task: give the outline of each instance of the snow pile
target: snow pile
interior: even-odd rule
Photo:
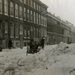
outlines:
[[[57,56],[60,55],[71,53],[73,53],[71,54],[75,53],[75,44],[69,45],[62,42],[61,43],[54,47],[55,48],[49,49],[50,48],[49,46],[47,50],[47,48],[43,50],[42,50],[36,54],[28,54],[28,56],[26,56],[24,52],[25,50],[26,49],[22,50],[20,50],[16,51],[18,50],[14,51],[16,50],[9,52],[5,52],[8,53],[6,57],[6,54],[5,56],[1,55],[3,56],[0,56],[0,75],[26,75],[27,72],[30,72],[34,70],[32,69],[36,69],[40,68],[44,69],[48,69],[48,67],[57,62],[58,62]]]
[[[61,55],[59,54],[64,54],[68,53],[66,54],[70,53],[75,54],[75,44],[72,44],[72,45],[61,42],[61,43],[57,45],[57,47],[53,50],[55,51],[54,54]]]
[[[44,51],[44,50],[41,50],[39,53],[33,55],[29,55],[27,57],[13,57],[13,58],[9,58],[9,57],[3,58],[3,60],[0,60],[0,67],[1,69],[0,69],[0,75],[4,74],[3,75],[25,75],[27,72],[31,72],[34,69],[42,68],[42,69],[48,69],[48,65],[50,65],[51,63],[56,62],[54,61],[54,58],[52,58],[52,60],[51,60],[51,56],[49,55],[49,52],[47,52],[46,50]],[[50,61],[52,61],[50,62]]]

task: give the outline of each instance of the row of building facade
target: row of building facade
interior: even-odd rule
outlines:
[[[60,19],[51,14],[52,13],[47,12],[47,10],[48,6],[43,3],[39,0],[0,0],[0,44],[2,44],[4,48],[8,47],[8,42],[10,38],[13,42],[13,47],[18,47],[22,46],[22,47],[27,45],[32,37],[33,38],[35,39],[33,40],[39,41],[44,35],[46,44],[56,44],[62,41],[67,43],[72,42],[72,39],[75,39],[71,37],[71,35],[74,36],[75,34],[74,35],[74,30],[72,26],[73,25],[69,25]]]
[[[57,44],[61,42],[70,43],[75,43],[75,26],[74,28],[73,24],[69,23],[71,22],[61,20],[59,17],[57,17],[54,15],[48,12],[47,15],[47,40],[48,42],[46,43],[51,44]]]

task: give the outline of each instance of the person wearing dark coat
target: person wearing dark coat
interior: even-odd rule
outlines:
[[[34,45],[34,51],[32,52],[37,53],[38,45],[38,44],[35,40]]]
[[[10,50],[12,46],[12,40],[10,39],[8,43],[8,46]]]
[[[44,40],[43,36],[40,43],[43,50],[44,47]]]
[[[32,38],[30,41],[30,53],[33,53],[34,45],[34,40]]]

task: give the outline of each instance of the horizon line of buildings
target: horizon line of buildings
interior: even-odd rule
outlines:
[[[8,42],[10,38],[13,42],[13,46],[16,47],[21,47],[25,46],[29,44],[31,38],[32,38],[37,41],[38,41],[42,38],[41,37],[45,36],[45,43],[48,44],[57,44],[61,42],[62,41],[67,43],[74,42],[75,38],[75,28],[71,23],[67,22],[65,22],[59,18],[53,15],[49,12],[47,10],[48,6],[43,3],[39,0],[0,0],[0,45],[2,44],[4,49],[5,48],[8,47]]]

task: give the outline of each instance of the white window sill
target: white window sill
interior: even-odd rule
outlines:
[[[14,17],[17,18],[18,20],[18,17]]]
[[[9,33],[5,31],[5,34]]]
[[[20,33],[20,35],[23,35],[23,33]]]
[[[15,17],[12,15],[10,15],[10,17]]]
[[[26,38],[25,36],[24,38]]]
[[[14,38],[14,36],[10,36],[10,38]]]
[[[18,19],[22,20],[24,19],[20,18]]]
[[[17,35],[15,38],[19,38]]]
[[[8,16],[8,14],[4,13],[4,15]]]

